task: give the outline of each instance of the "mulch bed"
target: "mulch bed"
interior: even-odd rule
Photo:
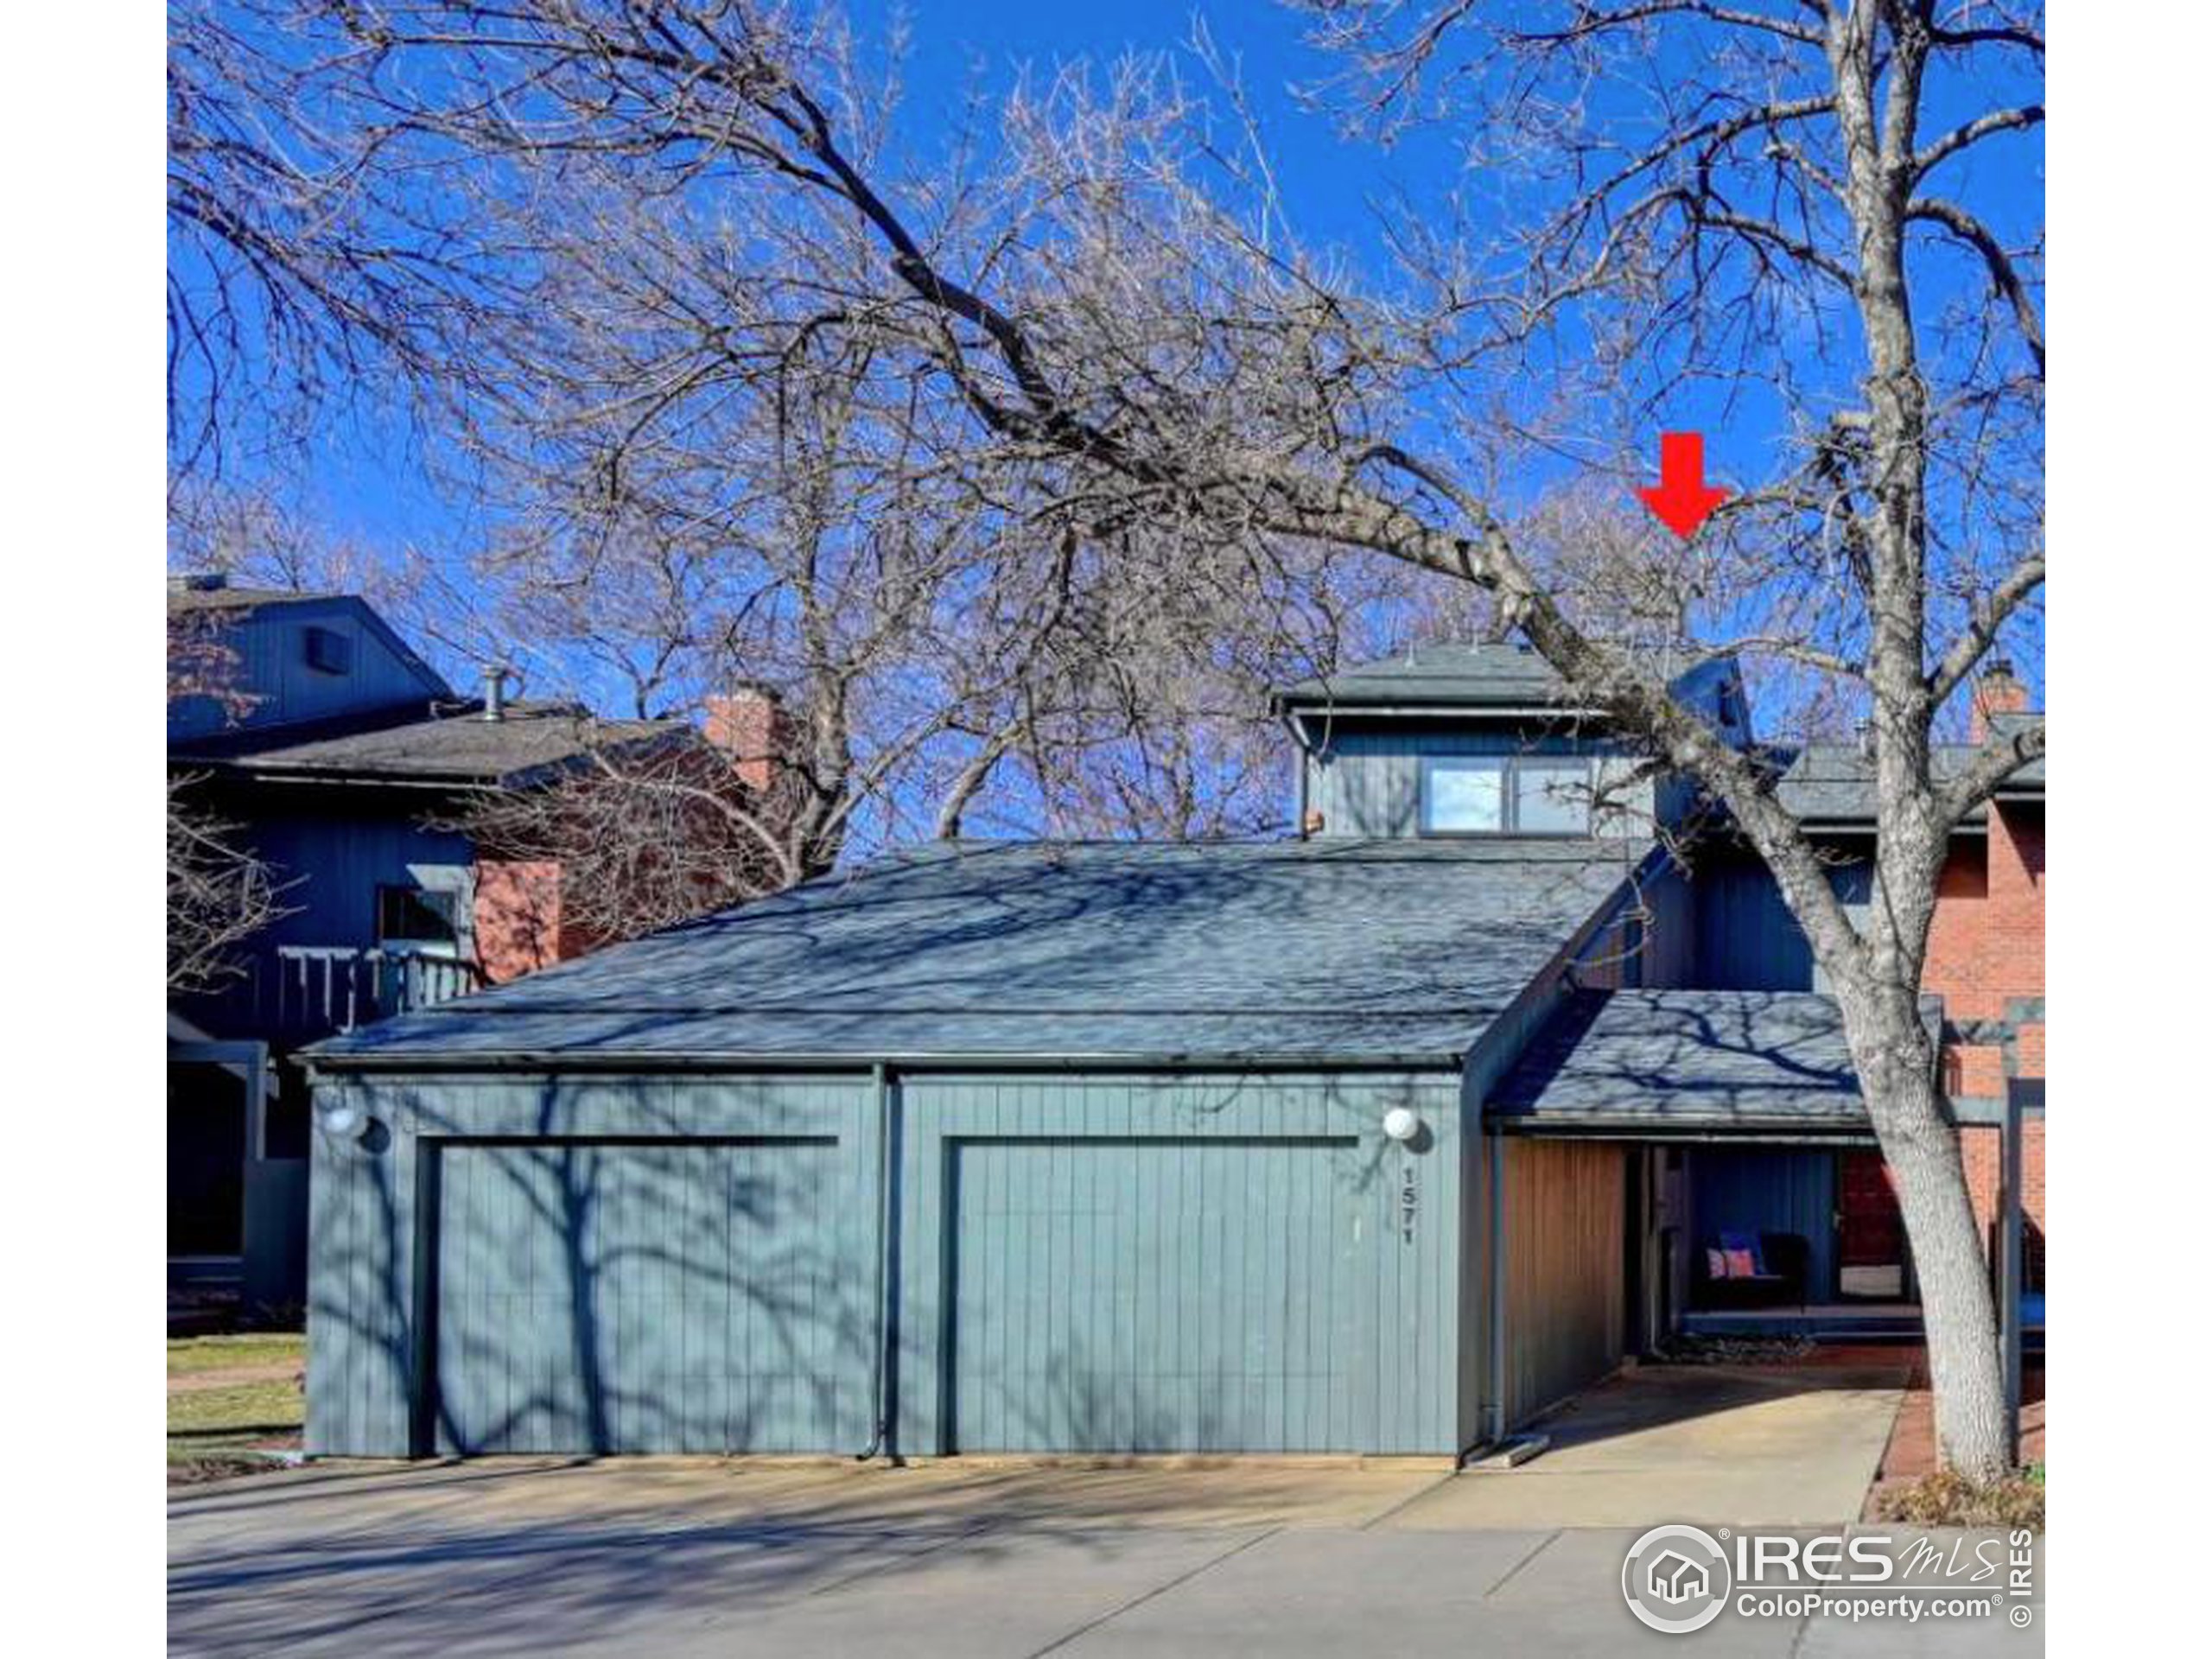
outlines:
[[[1939,1466],[1935,1429],[1932,1393],[1929,1384],[1924,1352],[1916,1352],[1906,1392],[1863,1512],[1864,1518],[1875,1520],[1884,1491],[1907,1485],[1935,1472]],[[2045,1459],[2045,1413],[2044,1366],[2040,1357],[2031,1357],[2023,1366],[2019,1460],[2024,1466],[2042,1465]]]

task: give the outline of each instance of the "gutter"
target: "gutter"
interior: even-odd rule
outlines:
[[[1492,1137],[1566,1140],[1577,1139],[1624,1140],[1646,1144],[1697,1144],[1754,1141],[1768,1144],[1827,1144],[1874,1141],[1874,1131],[1870,1119],[1837,1123],[1831,1127],[1796,1122],[1755,1122],[1725,1124],[1655,1124],[1647,1120],[1600,1119],[1577,1120],[1500,1118],[1492,1121],[1487,1131]]]
[[[1158,1052],[1014,1054],[799,1052],[767,1054],[743,1052],[621,1054],[597,1052],[523,1051],[455,1055],[435,1051],[392,1052],[380,1054],[318,1053],[311,1047],[298,1055],[313,1078],[353,1073],[455,1072],[819,1072],[868,1073],[880,1067],[959,1073],[1097,1071],[1199,1072],[1269,1071],[1353,1072],[1458,1071],[1465,1060],[1465,1051],[1434,1051],[1351,1057],[1325,1052],[1189,1054]]]
[[[1447,719],[1484,718],[1523,718],[1556,720],[1605,718],[1606,710],[1552,703],[1516,704],[1471,703],[1411,703],[1371,702],[1339,698],[1329,700],[1310,699],[1282,702],[1280,706],[1284,712],[1294,714],[1305,709],[1319,709],[1335,716],[1378,716]]]

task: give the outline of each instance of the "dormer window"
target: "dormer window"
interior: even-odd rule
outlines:
[[[1421,761],[1420,827],[1425,836],[1586,836],[1590,833],[1592,803],[1592,762],[1587,757],[1509,756],[1431,756]]]

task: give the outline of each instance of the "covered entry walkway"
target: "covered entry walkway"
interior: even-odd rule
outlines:
[[[1642,1365],[1623,1371],[1538,1419],[1525,1430],[1550,1442],[1541,1456],[1512,1469],[1478,1465],[1416,1498],[1396,1519],[1406,1528],[1643,1528],[1671,1521],[1733,1526],[1835,1526],[1857,1521],[1905,1395],[1918,1351],[1904,1347],[1888,1353],[1856,1349],[1783,1365]]]

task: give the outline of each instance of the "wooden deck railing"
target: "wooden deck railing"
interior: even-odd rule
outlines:
[[[353,1030],[359,1026],[448,1001],[481,988],[486,982],[477,965],[463,960],[370,948],[283,945],[263,963],[257,1012],[280,1042],[296,1043]]]

